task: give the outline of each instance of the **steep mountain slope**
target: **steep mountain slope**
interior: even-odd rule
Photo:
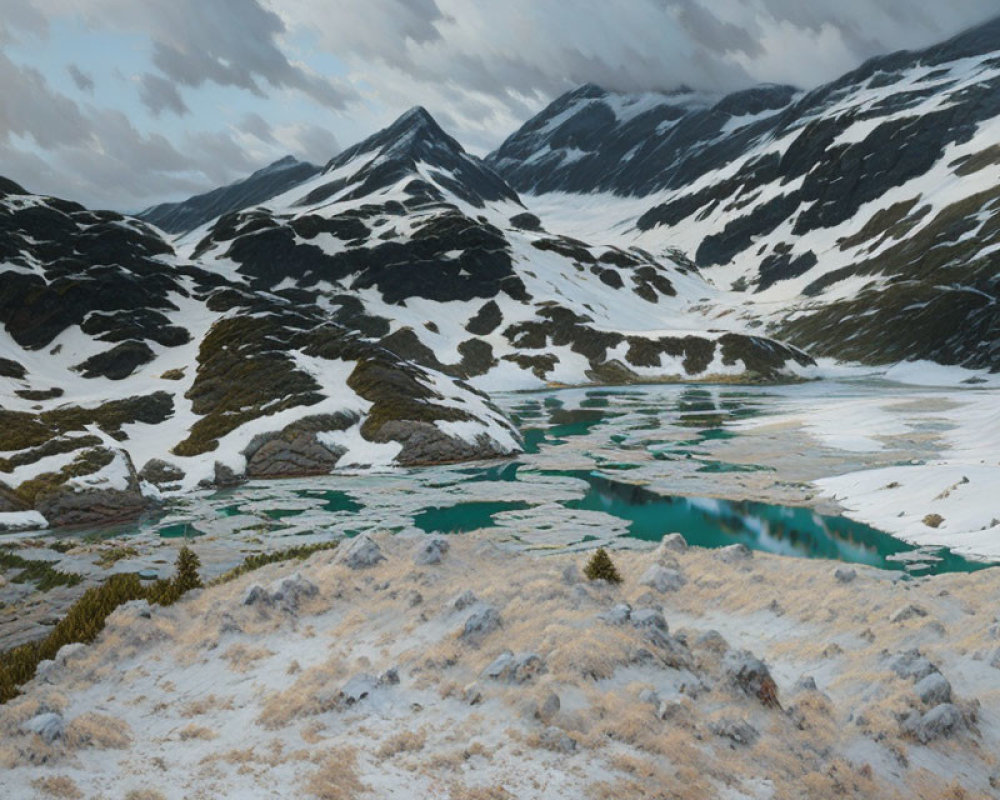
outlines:
[[[441,131],[427,112],[419,108],[405,114],[390,127],[339,155],[319,176],[256,208],[226,216],[179,244],[207,268],[246,282],[254,291],[272,293],[327,310],[336,321],[408,359],[488,388],[531,388],[552,381],[568,383],[677,379],[683,377],[752,380],[786,378],[811,362],[805,354],[766,339],[716,325],[712,331],[691,305],[711,290],[689,263],[657,259],[642,250],[593,245],[548,231],[494,171]]]
[[[224,214],[243,209],[267,200],[306,180],[321,171],[321,167],[286,156],[242,180],[178,202],[160,204],[139,213],[137,217],[155,225],[169,233],[177,234],[192,230]]]
[[[500,456],[517,451],[520,441],[512,425],[483,396],[437,372],[407,362],[331,320],[325,310],[274,294],[256,293],[245,284],[187,263],[151,228],[140,221],[25,192],[13,183],[0,184],[0,353],[0,524],[85,524],[132,515],[146,509],[162,488],[189,489],[199,485],[222,485],[241,478],[326,472],[338,465],[415,464]]]
[[[798,92],[791,86],[766,85],[725,96],[700,93],[685,88],[671,94],[648,93],[632,95],[607,91],[590,83],[557,99],[513,134],[486,160],[519,191],[537,193],[557,191],[580,192],[608,191],[621,195],[643,196],[660,189],[683,187],[714,166],[722,166],[740,151],[741,141],[748,141],[768,126],[767,120],[789,105]]]
[[[0,322],[4,323],[0,511],[38,510],[51,524],[95,522],[140,511],[159,486],[172,491],[254,477],[325,472],[338,465],[419,464],[501,456],[519,449],[513,425],[464,379],[485,390],[540,387],[551,381],[568,383],[687,379],[765,382],[796,377],[813,362],[805,353],[737,327],[708,324],[696,306],[713,291],[683,258],[656,258],[640,249],[591,244],[547,231],[497,173],[445,134],[425,110],[418,108],[336,158],[318,173],[261,204],[226,214],[170,242],[143,221],[31,194],[5,182],[0,199]]]
[[[767,322],[769,331],[821,354],[878,364],[919,357],[972,367],[1000,368],[997,250],[1000,245],[1000,154],[1000,18],[933,48],[877,58],[830,84],[798,97],[771,87],[757,108],[723,123],[718,110],[740,94],[706,109],[688,109],[674,124],[652,128],[651,141],[621,155],[626,133],[676,111],[668,102],[604,131],[611,106],[626,107],[637,100],[586,89],[562,99],[512,137],[488,160],[517,187],[541,191],[607,192],[608,229],[620,244],[636,244],[655,253],[669,243],[689,253],[712,281],[744,293],[742,316]],[[590,133],[613,143],[609,157],[622,159],[619,167],[602,163],[603,153],[571,159],[564,148],[568,128],[574,142],[587,141]]]

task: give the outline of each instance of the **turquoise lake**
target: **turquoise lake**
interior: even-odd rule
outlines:
[[[753,549],[797,557],[831,559],[920,574],[981,569],[989,564],[964,558],[941,547],[915,547],[860,522],[797,505],[720,498],[774,496],[773,487],[779,484],[774,463],[756,463],[737,448],[745,441],[738,422],[774,414],[790,396],[820,397],[813,386],[775,388],[659,386],[567,390],[502,396],[501,403],[523,431],[526,452],[509,461],[378,472],[341,473],[315,478],[260,482],[218,492],[205,492],[173,502],[164,513],[131,527],[136,534],[157,537],[207,537],[243,550],[306,542],[377,531],[456,534],[484,528],[510,546],[528,550],[628,545],[629,540],[657,541],[668,532],[681,532],[691,545],[716,548],[740,542]],[[843,394],[877,394],[879,387],[836,385]],[[118,526],[107,533],[129,532]],[[791,487],[801,495],[804,484]]]

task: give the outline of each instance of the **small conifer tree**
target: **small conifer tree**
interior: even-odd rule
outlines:
[[[200,560],[196,554],[185,545],[179,551],[175,565],[176,571],[173,582],[180,595],[195,588],[204,586],[197,571],[200,566]]]
[[[584,570],[584,573],[589,580],[596,580],[601,579],[616,584],[622,582],[622,578],[607,552],[602,548],[598,548],[589,561]]]

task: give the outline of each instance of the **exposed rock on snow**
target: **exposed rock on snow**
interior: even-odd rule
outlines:
[[[297,612],[302,598],[312,597],[318,594],[319,590],[317,586],[296,572],[273,583],[266,589],[259,585],[253,585],[247,591],[243,600],[243,605],[251,606],[278,607],[289,613]]]
[[[439,564],[449,549],[449,545],[446,539],[438,537],[434,537],[418,543],[413,562],[419,566]]]
[[[738,543],[720,548],[716,552],[716,557],[721,561],[727,563],[736,563],[746,561],[753,558],[753,553],[745,544]]]
[[[650,567],[643,575],[640,579],[640,584],[652,587],[660,592],[676,591],[682,588],[686,582],[685,578],[678,570],[668,568],[657,564]]]
[[[848,567],[838,566],[833,571],[833,576],[836,581],[840,583],[850,583],[855,580],[857,573],[855,569]]]
[[[363,534],[356,537],[344,545],[338,547],[337,560],[354,570],[370,568],[374,566],[385,558],[378,544],[368,534]]]
[[[460,638],[467,643],[478,644],[486,637],[501,627],[502,621],[499,613],[495,607],[488,605],[476,611],[468,617],[463,627]]]
[[[903,723],[903,729],[924,744],[937,739],[950,736],[968,727],[969,721],[966,716],[958,706],[950,703],[942,703],[935,706],[925,713],[913,712]]]
[[[63,736],[65,729],[65,722],[60,714],[53,712],[45,712],[37,715],[26,721],[22,727],[23,731],[38,734],[48,745]]]
[[[483,675],[497,681],[509,683],[520,684],[530,680],[546,670],[544,660],[537,653],[523,653],[516,655],[509,650],[503,652],[484,670]],[[555,710],[559,710],[557,697]]]
[[[728,739],[739,745],[752,745],[759,737],[759,732],[749,723],[745,720],[739,719],[723,718],[711,722],[708,726],[714,735]]]
[[[723,668],[727,677],[735,687],[744,692],[747,696],[754,697],[766,706],[778,706],[777,686],[766,665],[751,653],[747,651],[730,650],[724,657]]]
[[[185,472],[179,467],[162,459],[154,458],[146,462],[138,474],[140,478],[162,488],[170,485],[177,484],[185,478]]]
[[[890,622],[897,623],[903,622],[912,619],[927,616],[927,611],[920,606],[913,604],[909,604],[894,612],[890,617]]]
[[[915,684],[913,691],[920,698],[922,702],[929,706],[935,706],[939,704],[951,702],[952,696],[951,685],[940,672],[933,672],[924,677]]]
[[[687,542],[683,535],[675,532],[667,534],[663,537],[660,544],[657,548],[656,553],[657,560],[664,558],[671,558],[673,554],[685,552],[688,548]]]

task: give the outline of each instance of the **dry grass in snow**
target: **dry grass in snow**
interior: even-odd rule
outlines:
[[[354,570],[341,552],[319,554],[294,567],[273,565],[164,609],[124,607],[113,615],[102,637],[41,674],[0,711],[0,796],[146,798],[452,798],[456,800],[511,798],[810,798],[977,798],[995,795],[1000,785],[1000,626],[992,610],[1000,605],[1000,571],[899,581],[899,576],[859,567],[849,583],[835,578],[832,563],[700,550],[617,551],[612,555],[625,581],[618,587],[579,579],[585,554],[526,555],[502,550],[483,534],[451,538],[440,564],[417,564],[413,558],[424,538],[377,536],[371,542],[384,559]],[[660,592],[640,580],[656,564],[677,570],[686,580],[679,590]]]

